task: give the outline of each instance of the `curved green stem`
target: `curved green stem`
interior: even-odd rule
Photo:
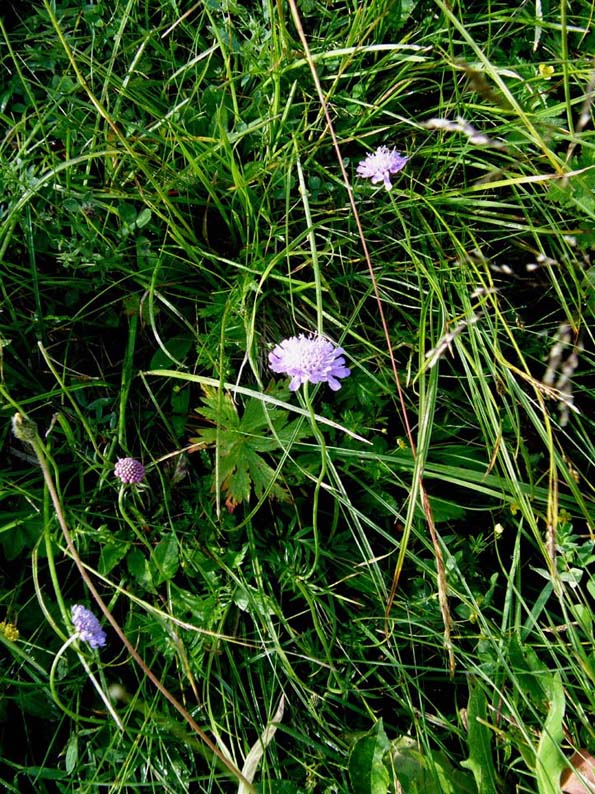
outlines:
[[[103,720],[98,718],[88,717],[83,717],[79,714],[72,711],[63,703],[58,694],[56,686],[55,677],[58,665],[62,656],[70,645],[72,645],[77,639],[77,635],[73,633],[57,652],[50,669],[49,682],[50,690],[54,701],[63,712],[77,722],[83,720],[90,723],[103,725]],[[92,683],[109,712],[120,729],[124,731],[124,726],[109,700],[109,698],[103,690],[91,671],[89,666],[83,654],[77,650],[77,655],[86,672],[89,679]]]
[[[126,448],[126,406],[133,378],[133,361],[138,324],[138,315],[132,314],[129,320],[128,342],[122,372],[118,418],[118,442],[122,448]]]
[[[133,519],[132,519],[127,510],[124,503],[124,498],[127,487],[123,484],[120,488],[118,496],[118,505],[121,516],[131,529],[139,541],[151,552],[151,546],[146,537],[142,533]],[[137,512],[135,508],[135,513]]]
[[[326,444],[323,433],[318,426],[309,393],[308,388],[308,381],[304,385],[304,397],[305,405],[308,411],[313,433],[320,446],[321,456],[321,468],[315,484],[313,499],[312,516],[312,522],[314,542],[314,560],[308,572],[301,579],[306,580],[312,576],[318,565],[320,545],[318,521],[318,515],[319,497],[322,484],[327,472],[327,459]]]

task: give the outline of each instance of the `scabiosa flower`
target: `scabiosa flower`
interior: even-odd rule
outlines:
[[[365,160],[361,160],[356,170],[358,175],[364,178],[370,178],[373,184],[383,182],[387,191],[392,190],[392,184],[390,180],[390,175],[398,173],[405,165],[409,158],[400,154],[394,148],[390,149],[386,146],[379,146],[374,153],[369,153]]]
[[[114,475],[122,481],[122,483],[139,483],[144,479],[145,473],[145,468],[142,463],[135,459],[130,457],[117,459],[114,469]]]
[[[295,391],[303,384],[309,381],[314,384],[324,382],[328,383],[331,389],[335,391],[341,388],[341,383],[336,379],[349,376],[351,371],[345,366],[344,351],[341,347],[335,347],[331,342],[320,336],[300,334],[283,341],[273,349],[269,355],[269,366],[275,373],[285,373],[292,378],[289,387],[291,391]]]
[[[101,626],[98,620],[93,613],[82,605],[73,605],[71,610],[72,614],[72,621],[78,636],[81,640],[88,643],[94,649],[105,646],[106,642],[106,635]]]

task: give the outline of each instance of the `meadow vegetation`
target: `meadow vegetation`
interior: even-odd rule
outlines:
[[[0,784],[8,793],[169,792],[372,794],[582,794],[595,791],[595,536],[594,483],[595,139],[593,131],[595,8],[591,0],[528,2],[441,0],[198,0],[44,0],[10,4],[0,13],[0,646]],[[269,366],[277,344],[302,334],[342,348],[347,369],[338,384],[307,382],[290,391],[290,377]],[[362,176],[361,162],[383,145],[407,158],[390,176],[391,188]],[[121,463],[129,479],[115,477],[116,462],[129,457],[143,463],[144,473]]]

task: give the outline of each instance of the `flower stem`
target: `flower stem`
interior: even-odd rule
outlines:
[[[318,515],[319,497],[322,484],[327,472],[327,455],[325,438],[317,423],[308,387],[310,383],[306,382],[304,386],[303,394],[306,407],[308,411],[313,433],[320,446],[321,458],[321,468],[315,484],[313,499],[312,516],[312,521],[314,544],[314,559],[308,572],[301,579],[306,580],[312,576],[318,565],[320,545],[318,522]]]

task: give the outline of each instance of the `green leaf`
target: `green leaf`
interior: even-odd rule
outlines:
[[[79,755],[78,750],[78,735],[75,733],[71,735],[68,743],[65,756],[65,767],[68,774],[72,773],[77,764]]]
[[[539,794],[560,794],[560,788],[559,781],[562,770],[566,765],[561,749],[561,744],[564,738],[562,724],[565,708],[565,697],[560,675],[557,671],[550,679],[549,692],[549,709],[537,749],[536,766],[536,775]]]
[[[0,540],[5,557],[10,561],[15,559],[25,549],[32,548],[37,542],[42,532],[42,526],[36,516],[30,516],[23,517],[18,514],[8,514],[5,516],[11,519],[0,530]]]
[[[151,569],[154,570],[153,581],[156,586],[170,580],[174,577],[178,569],[179,564],[177,539],[172,533],[170,535],[162,539],[154,549],[151,556]]]
[[[413,738],[403,735],[391,743],[391,761],[403,794],[477,794],[477,789],[472,775],[455,769],[449,760],[442,752],[430,751],[422,752]]]
[[[265,406],[262,400],[247,399],[242,414],[230,394],[205,386],[202,406],[195,411],[215,427],[201,427],[198,435],[190,440],[194,443],[217,448],[219,482],[212,487],[219,488],[226,494],[228,506],[232,507],[249,500],[252,490],[259,499],[266,493],[277,499],[286,501],[290,498],[286,490],[278,481],[275,470],[262,455],[288,445],[306,432],[301,430],[301,420],[288,421],[287,412]]]
[[[247,587],[239,586],[233,595],[233,602],[243,611],[253,614],[257,614],[261,616],[266,616],[274,614],[276,612],[273,600],[264,593],[253,587]]]
[[[415,741],[411,738],[407,736],[402,736],[391,743],[391,754],[392,762],[400,785],[405,793],[411,792],[420,790],[417,784],[423,776],[423,757]]]
[[[170,418],[174,430],[178,435],[182,435],[185,429],[189,409],[190,395],[190,390],[175,386],[172,390],[170,400],[172,411]]]
[[[427,771],[423,787],[419,787],[420,794],[436,794],[436,783],[438,783],[438,791],[442,794],[476,794],[477,790],[472,776],[455,769],[446,756],[440,752],[431,751],[424,759],[424,767]]]
[[[382,719],[380,719],[368,734],[358,740],[352,749],[349,759],[349,773],[354,794],[386,794],[389,786],[389,773],[385,761],[385,757],[390,747],[389,742],[383,727]]]
[[[445,499],[438,497],[430,496],[429,499],[435,524],[448,521],[452,521],[463,518],[466,514],[467,508],[458,502]]]
[[[137,582],[140,585],[147,590],[154,591],[151,573],[148,561],[142,551],[137,548],[133,548],[128,552],[126,560],[128,569],[131,575]]]
[[[128,551],[129,545],[124,543],[120,544],[107,543],[107,544],[102,545],[99,564],[99,572],[104,576],[109,574],[112,570],[122,559]]]
[[[139,229],[144,227],[150,222],[151,218],[151,210],[145,206],[138,215],[136,219],[136,225]]]
[[[118,206],[118,214],[123,224],[127,225],[131,225],[135,223],[137,217],[137,213],[135,208],[132,204],[128,203],[120,203]]]
[[[546,698],[548,688],[551,682],[551,673],[530,646],[521,644],[516,637],[511,637],[508,651],[511,667],[523,691],[532,697],[535,703],[541,706]]]
[[[485,692],[475,683],[471,682],[471,689],[467,709],[469,758],[461,763],[463,767],[468,769],[473,773],[477,787],[478,794],[497,794],[496,777],[491,745],[492,733],[485,723],[487,714]]]
[[[151,359],[151,367],[167,366],[173,361],[183,361],[186,355],[192,346],[192,342],[191,338],[185,337],[173,337],[166,340],[163,344],[163,348],[158,348]]]

